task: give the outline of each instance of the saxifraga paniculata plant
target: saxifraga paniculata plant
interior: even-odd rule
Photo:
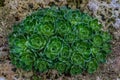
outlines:
[[[93,18],[87,14],[83,13],[76,9],[76,10],[71,9],[64,6],[62,7],[55,7],[55,6],[50,8],[40,9],[37,11],[28,16],[22,21],[20,23],[13,26],[13,32],[9,35],[8,39],[10,50],[10,57],[12,62],[17,68],[21,68],[28,71],[32,70],[42,72],[46,72],[50,69],[54,69],[58,71],[61,74],[67,74],[76,75],[81,73],[85,71],[89,73],[94,73],[97,69],[100,63],[104,63],[106,60],[106,56],[111,52],[110,48],[111,35],[107,32],[102,31],[101,29],[102,25],[98,23],[97,19]]]

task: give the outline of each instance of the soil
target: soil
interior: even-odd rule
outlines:
[[[114,4],[118,4],[120,6],[120,2],[119,0],[77,0],[5,0],[4,4],[2,3],[0,1],[0,4],[2,4],[2,6],[0,6],[0,80],[120,80],[120,27],[119,25],[120,23],[116,23],[116,19],[120,19],[120,8],[118,8],[114,6],[111,7],[110,5],[112,1],[117,1],[116,3],[114,2]],[[49,72],[45,73],[35,73],[32,71],[28,72],[21,69],[16,68],[13,64],[12,66],[11,60],[9,58],[9,49],[7,40],[7,36],[11,33],[12,29],[12,26],[17,23],[18,23],[25,18],[25,16],[38,9],[43,8],[49,7],[52,5],[62,6],[64,5],[68,6],[74,9],[78,8],[79,9],[84,12],[89,14],[92,16],[97,18],[102,25],[103,23],[103,30],[109,30],[112,35],[113,35],[113,39],[111,43],[112,45],[112,53],[107,57],[107,61],[105,64],[101,64],[98,70],[93,74],[84,73],[79,75],[74,76],[64,75],[59,75],[56,70],[50,70]],[[115,23],[117,24],[118,24],[116,28]],[[89,6],[92,5],[94,6]]]

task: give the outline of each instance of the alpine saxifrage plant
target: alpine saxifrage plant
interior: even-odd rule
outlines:
[[[84,71],[88,71],[86,72],[91,73],[95,72],[98,67],[99,64],[105,62],[106,60],[106,56],[111,52],[110,48],[110,44],[111,38],[110,34],[101,30],[102,25],[98,23],[98,20],[93,18],[87,14],[83,13],[76,9],[76,10],[71,9],[64,6],[65,7],[59,7],[59,8],[54,6],[54,7],[42,9],[39,10],[26,17],[22,22],[13,26],[13,32],[9,35],[8,42],[9,40],[10,53],[10,57],[12,61],[12,62],[16,67],[21,68],[28,71],[31,70],[42,72],[46,72],[50,69],[56,69],[59,73],[64,74],[68,73],[72,75],[74,75],[82,73]]]

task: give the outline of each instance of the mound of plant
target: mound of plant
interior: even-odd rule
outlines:
[[[98,20],[92,17],[87,14],[83,13],[76,9],[74,10],[64,6],[62,7],[54,7],[42,9],[40,9],[25,18],[24,20],[17,24],[13,26],[13,32],[9,35],[8,39],[10,50],[10,57],[12,62],[17,68],[21,68],[28,71],[33,70],[33,71],[46,72],[51,69],[55,69],[56,70],[61,74],[69,74],[74,75],[82,73],[84,71],[89,72],[87,73],[92,73],[96,71],[100,63],[102,63],[106,61],[106,56],[111,52],[110,47],[111,35],[107,32],[102,31],[101,29],[102,25],[98,23]]]

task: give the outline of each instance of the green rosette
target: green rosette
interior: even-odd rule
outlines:
[[[44,72],[48,71],[49,65],[49,63],[45,60],[41,59],[37,59],[34,64],[34,66],[37,71]]]
[[[20,35],[24,32],[22,32],[23,28],[23,25],[21,24],[15,24],[12,29],[13,29],[13,33],[16,33]]]
[[[45,46],[47,41],[44,37],[44,36],[38,34],[35,34],[31,35],[29,38],[28,36],[27,46],[31,48],[31,49],[35,49],[42,50]]]
[[[42,23],[38,24],[40,25],[36,25],[38,26],[37,29],[39,34],[44,35],[48,37],[52,36],[54,33],[54,24],[53,24],[50,22],[46,22]]]
[[[26,20],[20,24],[24,25],[22,26],[24,27],[22,32],[24,33],[31,34],[34,32],[36,27],[35,28],[36,24],[35,25],[36,21],[35,21],[31,19],[32,20]],[[34,21],[34,22],[33,23],[33,21]]]
[[[78,37],[83,40],[89,39],[90,37],[90,33],[91,35],[90,29],[89,29],[87,24],[83,23],[79,23],[81,24],[76,25],[76,28],[78,32],[77,33]]]
[[[69,23],[69,22],[63,19],[58,19],[55,24],[56,32],[57,33],[61,36],[63,36],[67,34],[72,32],[72,27]],[[65,22],[67,23],[64,23]]]
[[[106,54],[104,53],[100,53],[100,52],[96,54],[95,57],[97,61],[97,62],[101,63],[105,63],[106,61]]]
[[[74,43],[77,39],[76,35],[73,31],[72,33],[68,33],[68,34],[64,36],[65,41],[69,43]]]
[[[21,56],[19,64],[22,68],[23,65],[23,69],[28,71],[32,70],[34,61],[35,61],[35,58],[34,58],[32,53],[28,50],[27,51],[22,53]]]
[[[60,14],[63,15],[69,12],[71,9],[68,9],[66,6],[62,6],[58,9],[60,10]]]
[[[12,62],[12,63],[18,67],[19,68],[21,68],[28,71],[32,70],[34,59],[34,58],[30,51],[28,50],[24,51],[25,52],[22,51],[21,53],[17,54],[12,54],[12,52],[10,58]]]
[[[111,49],[111,45],[106,43],[105,42],[102,46],[102,50],[104,54],[105,51],[105,54],[108,54],[112,52]]]
[[[58,37],[52,37],[48,43],[44,52],[47,57],[53,60],[53,59],[57,58],[57,57],[62,50],[63,48],[62,40]]]
[[[97,70],[98,66],[98,64],[96,60],[94,59],[92,60],[88,62],[87,61],[86,67],[87,65],[87,72],[91,74],[92,73],[93,73]]]
[[[70,10],[69,12],[65,14],[65,18],[73,25],[74,25],[78,24],[81,20],[80,15],[81,17],[81,14],[79,10]]]
[[[55,69],[61,74],[66,72],[68,68],[69,65],[65,64],[68,62],[64,63],[66,62],[58,62],[54,64]]]
[[[63,48],[59,55],[59,60],[62,61],[68,61],[69,60],[71,55],[70,48],[68,45],[63,45]]]
[[[89,22],[89,26],[91,26],[92,30],[96,32],[100,31],[102,26],[103,25],[99,24],[97,19],[94,19]]]
[[[41,18],[40,22],[53,22],[53,24],[56,20],[56,16],[45,15]]]
[[[77,75],[82,73],[83,71],[83,69],[78,65],[73,65],[72,67],[71,65],[70,74],[73,75]]]
[[[81,53],[86,51],[89,46],[90,45],[86,42],[81,41],[77,41],[71,46],[73,46],[73,50],[78,52]]]
[[[57,7],[53,6],[51,8],[47,8],[49,9],[44,13],[46,17],[47,16],[56,17],[57,11]]]
[[[93,38],[92,42],[94,46],[101,47],[102,47],[103,41],[102,37],[99,35],[95,35]]]
[[[82,22],[87,23],[89,23],[92,19],[92,17],[85,13],[81,13],[81,17],[83,18],[81,18]]]
[[[95,57],[98,53],[99,55],[100,49],[96,47],[95,47],[91,47],[90,50],[93,57]]]
[[[26,44],[26,39],[22,36],[18,36],[20,37],[12,37],[14,38],[10,37],[13,39],[9,40],[10,41],[9,45],[11,48],[10,53],[15,53],[19,54],[27,49]]]
[[[112,38],[109,33],[105,32],[103,32],[102,35],[103,41],[106,42],[110,42]]]
[[[71,55],[71,60],[74,65],[78,65],[82,67],[84,67],[85,63],[85,59],[82,57],[81,53],[73,52],[72,57]]]
[[[90,50],[86,50],[88,51],[85,51],[81,53],[86,62],[90,61],[92,58]]]

